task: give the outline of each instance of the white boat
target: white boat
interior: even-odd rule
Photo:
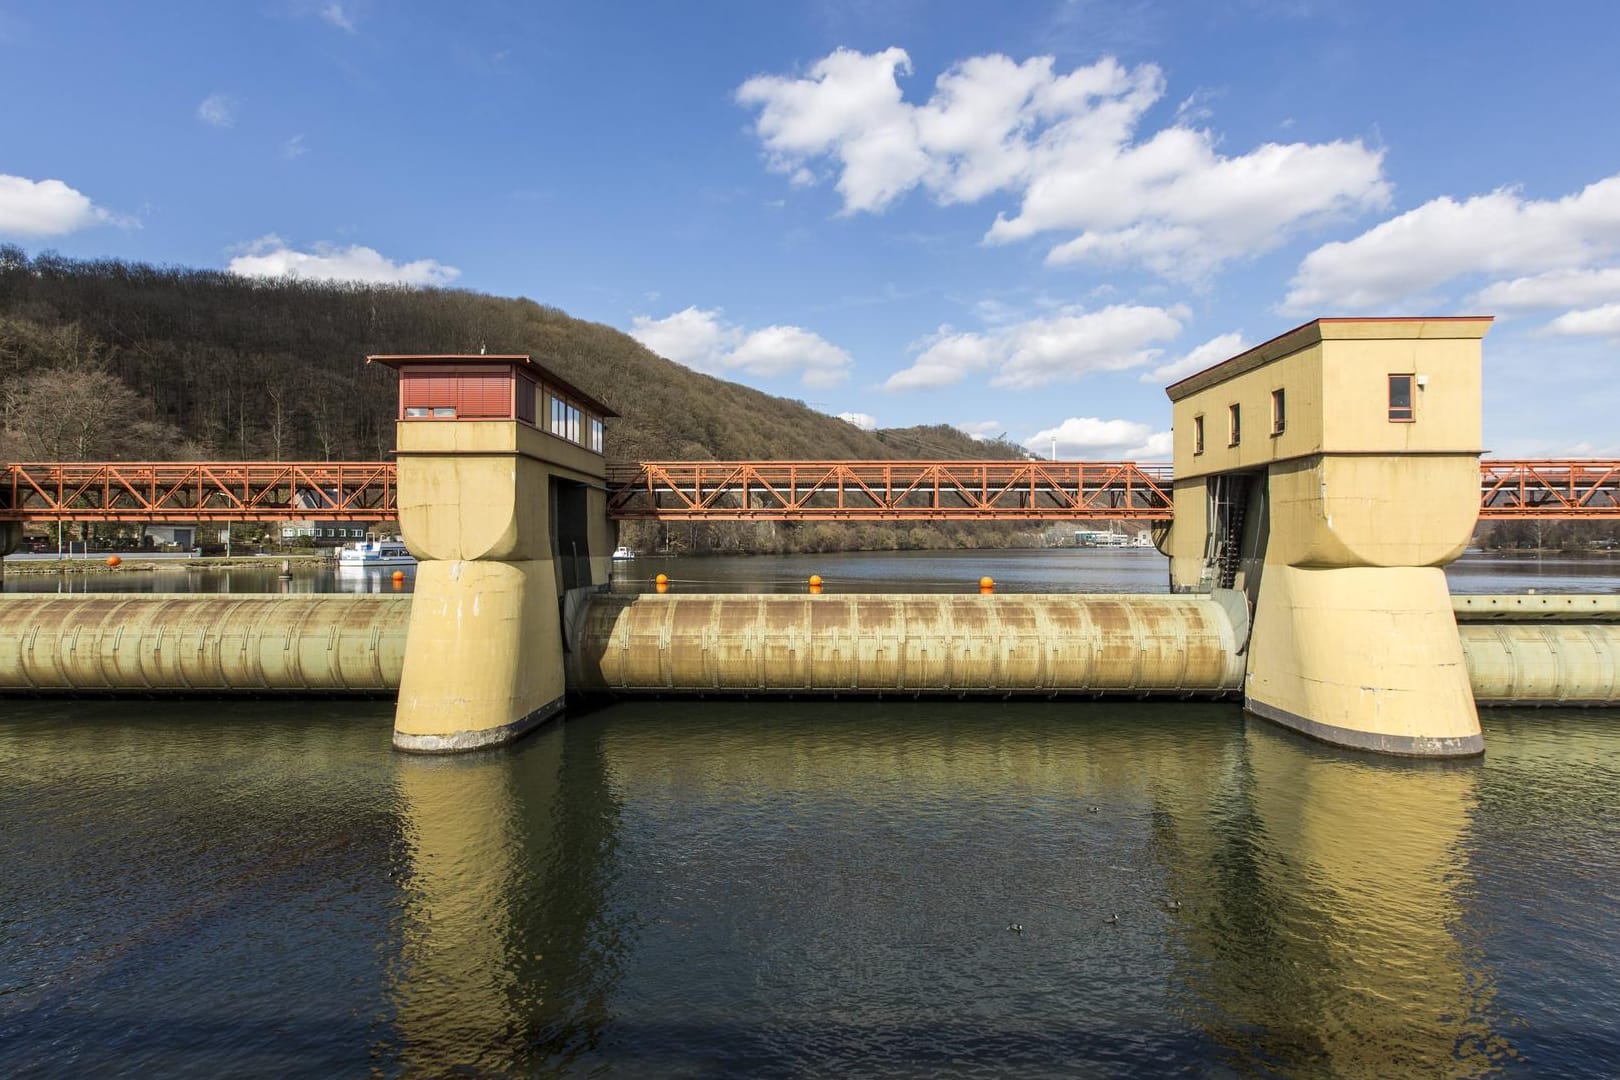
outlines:
[[[634,551],[626,546],[620,545],[614,549],[611,555],[611,559],[616,560],[633,560],[636,556]]]
[[[345,545],[339,550],[338,563],[340,568],[395,567],[415,566],[417,561],[409,552],[402,540],[397,538],[390,540],[377,540],[359,541]]]

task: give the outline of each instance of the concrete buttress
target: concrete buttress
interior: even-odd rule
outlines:
[[[432,753],[464,751],[509,742],[562,710],[566,690],[560,597],[568,590],[606,581],[611,531],[605,512],[602,420],[613,413],[525,356],[373,357],[400,372],[400,416],[397,428],[399,522],[404,541],[419,561],[395,719],[394,745],[401,750]]]
[[[1489,318],[1443,319],[1325,319],[1307,324],[1167,388],[1174,405],[1175,523],[1166,544],[1176,590],[1240,589],[1254,606],[1245,680],[1245,706],[1251,713],[1326,742],[1391,754],[1433,758],[1482,753],[1483,739],[1443,568],[1465,549],[1477,521],[1482,340]]]

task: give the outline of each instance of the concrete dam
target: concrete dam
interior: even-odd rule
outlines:
[[[0,600],[0,692],[395,693],[394,747],[441,754],[506,744],[562,712],[571,694],[1234,697],[1253,715],[1334,746],[1401,756],[1456,758],[1484,753],[1479,704],[1620,704],[1620,598],[1613,596],[1451,597],[1444,569],[1470,545],[1480,513],[1482,348],[1489,317],[1315,319],[1166,387],[1172,414],[1172,518],[1154,537],[1169,566],[1169,593],[1160,595],[618,595],[604,591],[616,542],[603,431],[616,412],[525,354],[369,356],[398,374],[396,520],[418,568],[412,597],[11,596]],[[705,505],[720,495],[694,480],[681,497]],[[772,520],[745,489],[736,513]],[[842,514],[842,496],[822,494]]]
[[[787,695],[1235,698],[1243,688],[1248,621],[1241,594],[1222,595],[1027,594],[962,596],[878,594],[792,595],[629,595],[600,593],[578,596],[563,626],[567,689],[574,694]],[[0,693],[393,694],[401,685],[411,596],[326,595],[11,595],[0,597]],[[1453,607],[1470,685],[1480,705],[1620,705],[1620,596],[1514,596],[1453,597]]]

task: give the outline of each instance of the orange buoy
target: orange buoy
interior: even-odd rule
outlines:
[[[655,584],[659,586],[667,586],[669,581],[667,575],[663,573],[658,573],[655,578]]]
[[[404,581],[406,574],[401,570],[397,570],[392,573],[392,579],[396,584],[401,583]]]
[[[994,580],[989,576],[982,576],[979,581],[979,585],[981,593],[988,593],[993,591],[994,587]]]
[[[117,555],[109,555],[105,561],[106,565],[111,568],[115,568],[121,565],[121,557]]]
[[[819,588],[823,583],[821,576],[817,574],[813,574],[808,578],[808,583],[811,588]]]

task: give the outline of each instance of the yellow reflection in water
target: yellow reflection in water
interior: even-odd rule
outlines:
[[[402,954],[393,991],[401,1059],[407,1073],[432,1074],[453,1064],[478,1069],[509,1065],[520,1048],[524,1026],[519,1003],[529,996],[520,983],[527,959],[512,954],[514,913],[510,906],[525,899],[513,883],[522,876],[525,851],[522,800],[533,796],[547,801],[555,784],[561,741],[550,738],[527,748],[524,776],[551,780],[538,791],[517,791],[511,761],[499,752],[444,759],[399,756],[398,781],[411,855]]]
[[[1254,876],[1230,875],[1221,902],[1248,910],[1248,920],[1212,921],[1204,954],[1213,959],[1204,991],[1218,1007],[1222,1025],[1263,1031],[1261,1052],[1284,1065],[1343,1077],[1404,1075],[1431,1070],[1454,1076],[1479,1075],[1495,1067],[1509,1050],[1485,1020],[1494,991],[1489,971],[1455,937],[1462,911],[1459,894],[1471,887],[1465,840],[1479,795],[1480,765],[1403,762],[1336,753],[1251,722],[1245,736],[1250,770],[1248,801],[1253,817],[1246,845]],[[1238,941],[1219,940],[1223,928]]]

